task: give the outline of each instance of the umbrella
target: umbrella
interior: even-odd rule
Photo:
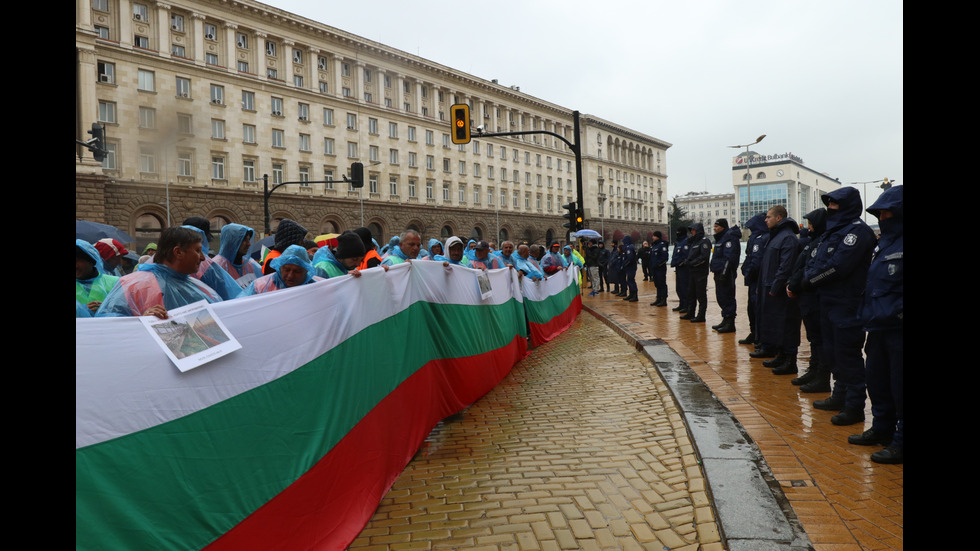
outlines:
[[[327,234],[323,234],[316,237],[314,239],[318,246],[321,247],[327,246],[334,247],[338,246],[337,238],[341,234],[333,233],[329,233]]]
[[[84,220],[76,220],[76,239],[82,239],[91,243],[94,243],[103,238],[111,238],[123,243],[131,243],[136,240],[124,232],[113,226]]]
[[[253,241],[249,250],[248,255],[254,259],[261,262],[263,249],[270,249],[275,243],[275,235],[273,234],[256,241]]]
[[[598,238],[601,238],[601,235],[597,231],[590,229],[585,229],[575,232],[573,235],[577,237]]]

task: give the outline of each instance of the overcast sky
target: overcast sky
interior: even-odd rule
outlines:
[[[903,3],[897,0],[743,1],[611,0],[497,0],[490,2],[375,0],[368,2],[296,0],[268,0],[268,4],[485,79],[491,79],[564,107],[604,118],[673,144],[667,152],[668,195],[672,196],[690,191],[732,192],[731,159],[738,151],[725,146],[750,143],[763,133],[768,137],[751,149],[762,154],[794,153],[811,169],[828,174],[845,184],[889,178],[903,185]],[[466,28],[467,42],[460,45],[455,26]],[[868,194],[872,199],[881,191],[868,184]]]

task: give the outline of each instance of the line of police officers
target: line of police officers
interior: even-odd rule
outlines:
[[[797,355],[803,323],[812,354],[808,371],[791,382],[806,393],[831,392],[828,398],[813,402],[813,408],[837,412],[830,420],[836,425],[852,425],[865,421],[865,399],[871,397],[872,428],[848,438],[851,444],[885,447],[871,454],[872,461],[890,464],[903,463],[903,185],[886,190],[866,211],[879,218],[880,240],[863,220],[860,191],[850,186],[822,195],[823,207],[805,215],[809,227],[803,232],[781,205],[751,218],[745,226],[752,231],[741,271],[749,291],[748,315],[751,334],[737,342],[755,347],[749,356],[760,359],[776,375],[798,374]],[[714,224],[714,244],[705,236],[702,223],[679,229],[670,265],[675,268],[679,306],[674,309],[693,322],[704,322],[708,269],[714,274],[717,301],[722,310],[722,323],[713,327],[717,332],[734,332],[735,306],[735,278],[740,252],[740,231],[721,218]]]

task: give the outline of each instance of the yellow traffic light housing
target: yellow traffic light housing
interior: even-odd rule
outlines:
[[[470,121],[470,107],[466,104],[456,104],[451,107],[452,137],[453,144],[465,144],[471,142]]]

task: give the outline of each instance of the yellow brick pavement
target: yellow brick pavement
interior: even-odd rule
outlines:
[[[351,549],[455,549],[541,551],[576,549],[719,551],[724,549],[701,467],[678,408],[650,361],[594,316],[583,314],[562,337],[533,350],[502,383],[464,412],[439,424],[395,483]]]

